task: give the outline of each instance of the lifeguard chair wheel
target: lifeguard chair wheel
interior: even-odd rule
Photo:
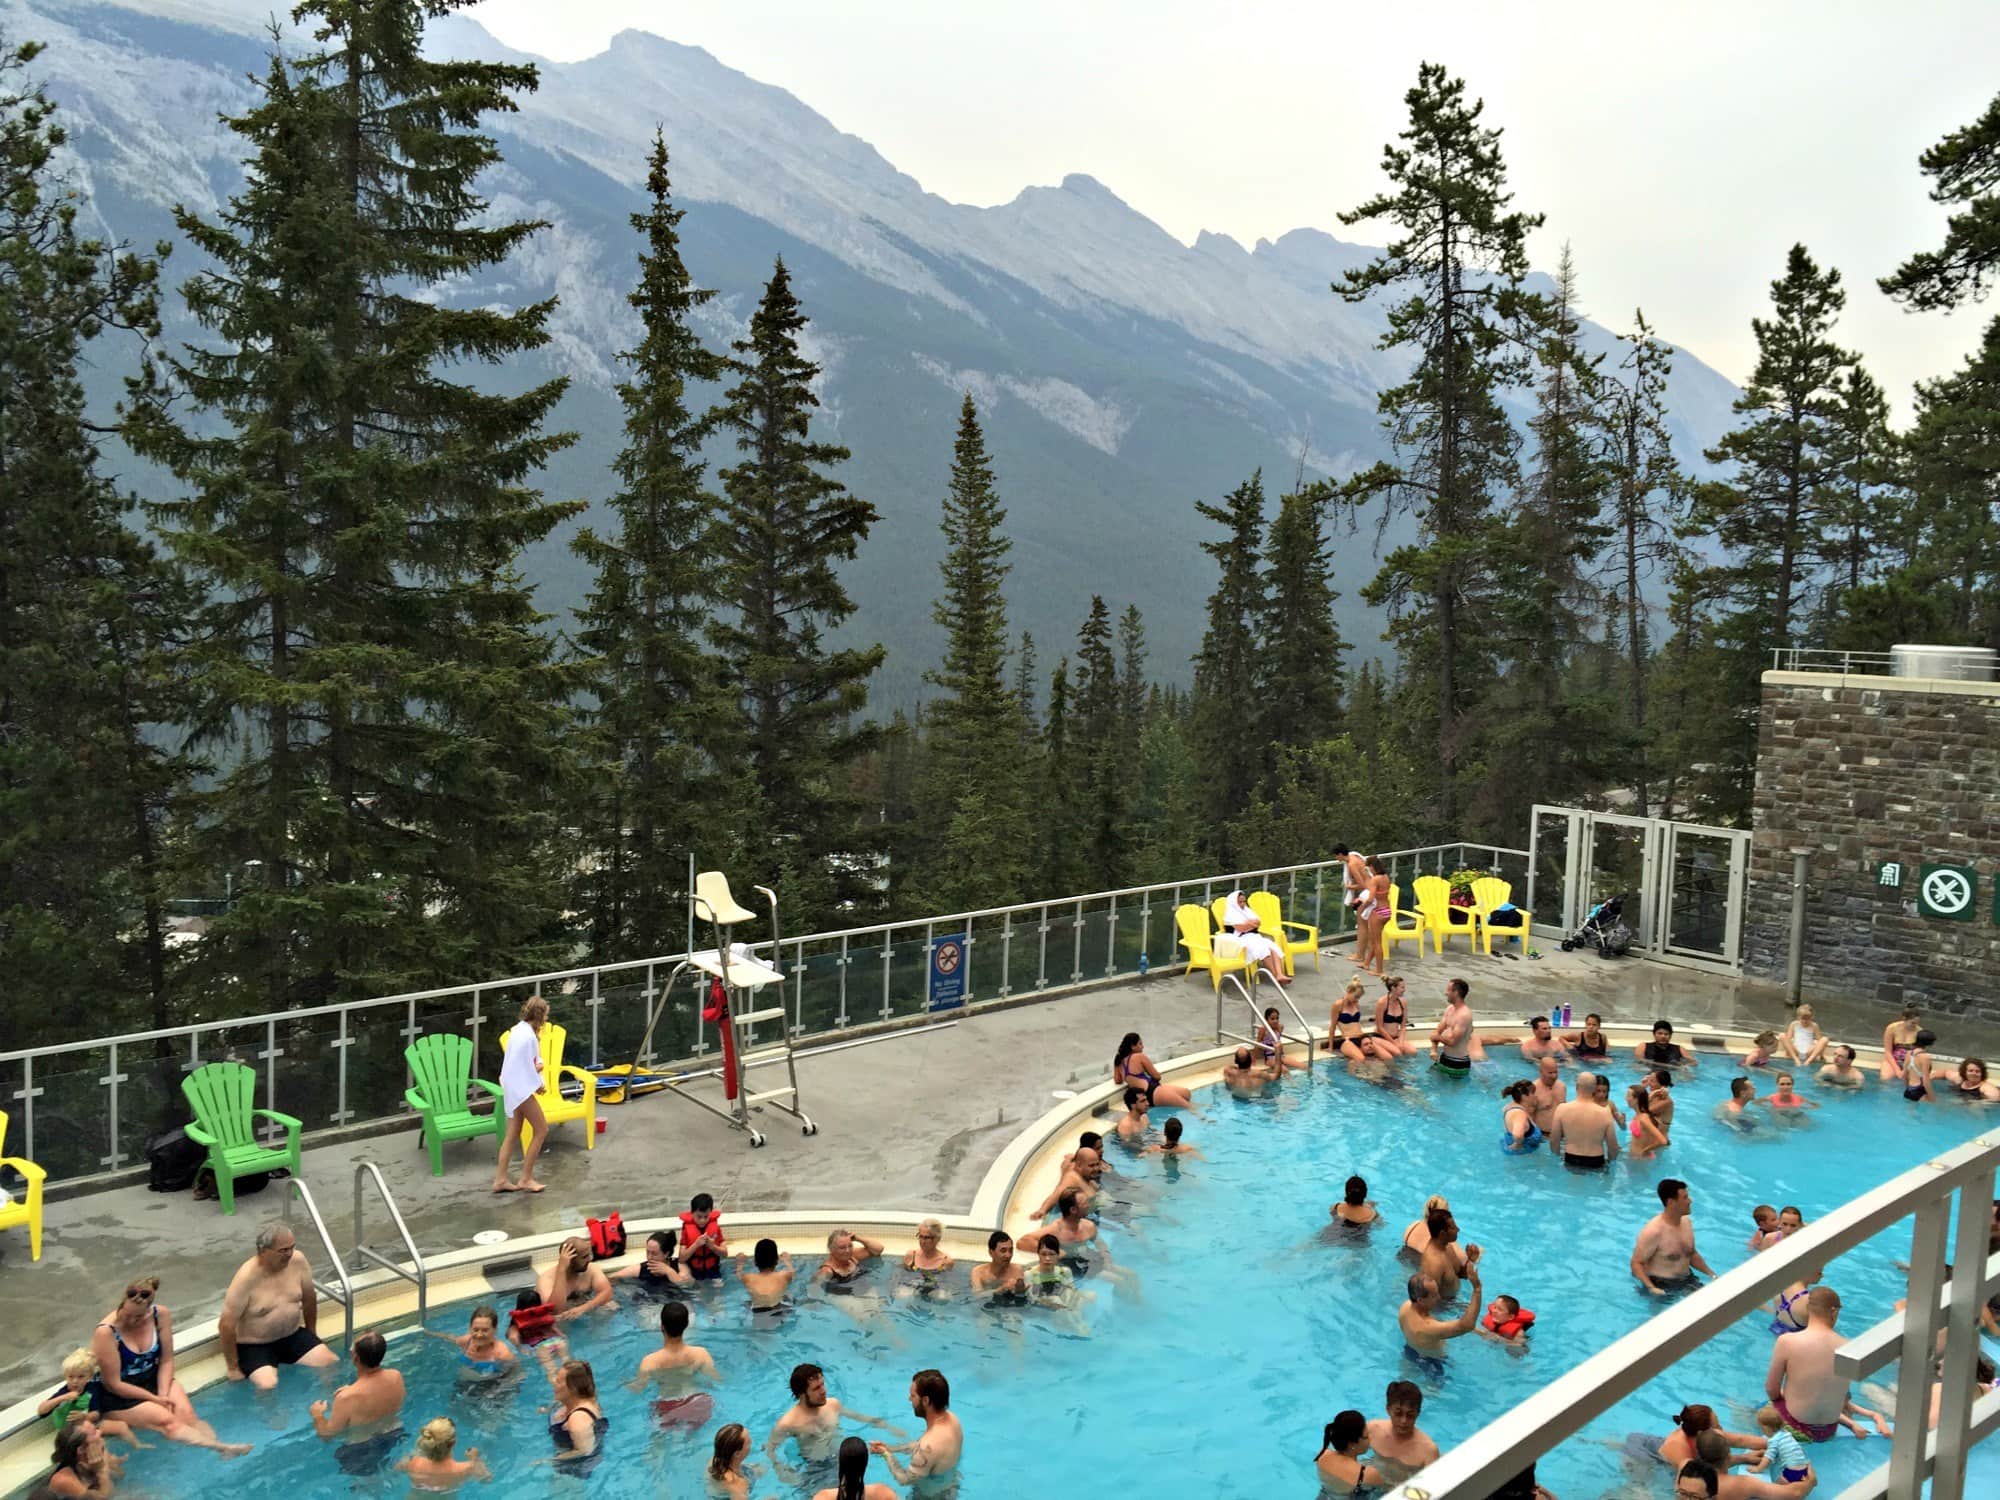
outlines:
[[[810,1137],[817,1134],[817,1124],[808,1118],[803,1120],[802,1129],[802,1135]]]
[[[753,1129],[748,1132],[750,1143],[753,1148],[762,1148],[766,1143],[766,1138],[762,1133]]]

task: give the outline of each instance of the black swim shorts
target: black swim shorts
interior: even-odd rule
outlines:
[[[302,1326],[283,1338],[263,1343],[238,1342],[238,1367],[246,1376],[258,1369],[296,1364],[324,1342],[313,1333]]]

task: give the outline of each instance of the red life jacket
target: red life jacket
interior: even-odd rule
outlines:
[[[696,1225],[693,1211],[685,1211],[680,1215],[681,1227],[680,1244],[686,1254],[686,1263],[691,1271],[705,1273],[720,1267],[722,1257],[718,1249],[711,1245],[702,1245],[691,1253],[686,1253],[685,1248],[707,1232],[719,1239],[724,1239],[719,1212],[711,1212],[706,1230]]]
[[[587,1218],[586,1227],[590,1238],[594,1260],[614,1258],[626,1253],[627,1239],[620,1212],[614,1210],[605,1219]]]
[[[1535,1313],[1526,1309],[1520,1309],[1503,1321],[1499,1320],[1497,1306],[1489,1306],[1482,1323],[1487,1330],[1507,1339],[1513,1339],[1531,1327],[1535,1321]]]
[[[530,1346],[554,1336],[556,1329],[556,1309],[550,1304],[543,1303],[524,1308],[517,1308],[509,1315],[510,1327],[516,1341]]]

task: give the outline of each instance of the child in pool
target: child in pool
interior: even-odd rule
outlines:
[[[1742,1061],[1746,1067],[1762,1067],[1772,1065],[1780,1042],[1779,1034],[1769,1029],[1756,1034],[1751,1046],[1743,1055]]]
[[[1766,1404],[1757,1414],[1758,1424],[1766,1439],[1767,1472],[1779,1483],[1795,1483],[1805,1478],[1810,1471],[1810,1465],[1799,1439],[1785,1428],[1774,1407]]]
[[[449,1491],[468,1480],[488,1481],[493,1476],[480,1458],[477,1446],[469,1447],[465,1459],[455,1458],[454,1452],[457,1434],[455,1424],[447,1417],[437,1417],[426,1423],[416,1439],[415,1452],[399,1461],[395,1468],[410,1475],[413,1488],[428,1491]]]
[[[460,1351],[466,1365],[472,1373],[488,1376],[504,1373],[517,1359],[512,1345],[498,1334],[498,1315],[491,1306],[476,1306],[470,1315],[467,1334],[455,1335],[428,1329],[423,1330],[428,1336],[454,1344]]]
[[[1778,1209],[1768,1204],[1759,1204],[1752,1211],[1755,1231],[1747,1243],[1747,1248],[1754,1253],[1768,1248],[1780,1242],[1784,1233],[1780,1226]]]

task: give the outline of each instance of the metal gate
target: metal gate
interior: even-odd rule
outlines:
[[[1747,831],[1630,815],[1537,804],[1532,810],[1528,899],[1541,927],[1565,936],[1580,926],[1596,904],[1618,894],[1624,897],[1623,919],[1635,934],[1634,950],[1656,958],[1735,971],[1739,966],[1741,923],[1750,835]]]

